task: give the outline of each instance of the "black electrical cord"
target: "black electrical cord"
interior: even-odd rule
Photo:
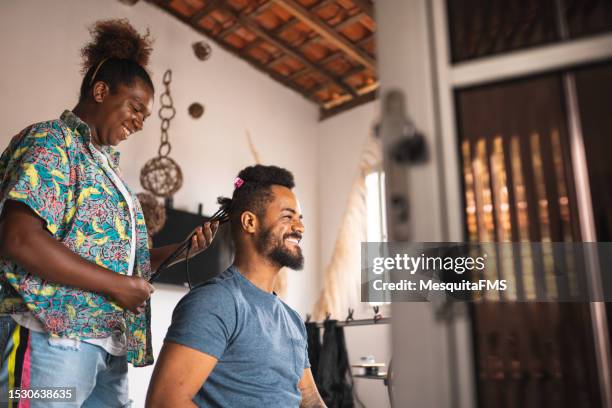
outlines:
[[[187,278],[190,289],[191,289],[191,285],[188,266],[188,261],[192,240],[196,233],[192,233],[184,242],[180,244],[178,248],[169,255],[151,275],[149,281],[152,283],[158,279],[160,275],[174,263],[180,257],[183,252],[186,252],[185,259]],[[220,225],[228,221],[229,217],[224,209],[220,209],[206,221],[211,223],[218,221]]]
[[[191,279],[189,269],[189,255],[191,248],[191,241],[186,251],[185,259],[185,263],[186,277],[189,289],[190,291],[192,288]]]

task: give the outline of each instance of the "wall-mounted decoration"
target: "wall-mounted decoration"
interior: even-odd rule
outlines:
[[[168,157],[171,151],[171,146],[168,140],[168,130],[170,126],[170,122],[176,114],[169,87],[172,77],[172,70],[167,70],[164,74],[163,80],[166,90],[160,96],[160,109],[158,113],[161,120],[161,141],[158,152],[158,156],[148,161],[141,170],[140,179],[141,184],[144,189],[159,197],[166,198],[170,198],[181,188],[183,180],[182,172],[178,164],[172,159]]]
[[[188,111],[190,116],[195,119],[199,119],[204,113],[205,109],[203,105],[197,102],[194,102],[189,106]]]
[[[212,50],[209,44],[205,41],[199,41],[192,44],[194,53],[199,60],[204,61],[208,59],[211,56]]]

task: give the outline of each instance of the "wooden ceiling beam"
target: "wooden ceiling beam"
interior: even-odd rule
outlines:
[[[310,96],[309,93],[300,87],[287,77],[283,76],[275,71],[270,71],[266,66],[250,55],[244,55],[236,49],[225,42],[212,37],[210,32],[206,31],[205,27],[199,26],[194,26],[194,29],[206,37],[215,41],[220,47],[239,58],[243,58],[244,59],[255,68],[271,77],[277,81],[303,96],[307,99],[319,105],[322,103],[318,100]],[[148,2],[158,6],[181,21],[190,22],[186,18],[175,10],[166,6],[166,0],[145,0]]]
[[[358,41],[356,44],[361,50],[363,46],[363,45],[372,40],[374,40],[375,35],[373,34],[371,34]]]
[[[281,24],[271,32],[272,35],[276,37],[287,29],[292,27],[300,23],[300,20],[296,18],[292,18],[286,22],[282,24]]]
[[[318,62],[319,65],[324,66],[330,62],[334,60],[343,55],[343,53],[339,51],[331,53],[330,54],[319,61]]]
[[[334,74],[321,67],[314,64],[301,55],[297,49],[281,40],[270,37],[268,33],[259,27],[255,22],[236,11],[220,0],[211,0],[201,9],[192,16],[187,18],[169,7],[168,0],[144,0],[150,3],[156,4],[177,18],[191,25],[202,34],[209,37],[211,33],[197,23],[216,9],[220,9],[236,20],[235,24],[220,33],[227,36],[242,25],[258,36],[256,39],[242,49],[238,50],[217,38],[212,38],[224,49],[233,54],[246,59],[248,63],[299,94],[321,106],[335,105],[342,101],[343,105],[353,105],[352,100],[360,100],[364,97],[358,96],[377,86],[377,83],[356,90],[343,82],[344,78],[339,78]],[[247,53],[265,41],[269,42],[280,50],[285,53],[266,64],[259,61]],[[304,65],[302,69],[288,76],[286,76],[269,69],[287,57],[292,57],[300,61]],[[324,82],[307,91],[294,82],[297,78],[311,71],[323,77]],[[347,93],[342,94],[331,103],[323,103],[314,94],[324,88],[335,85]],[[293,18],[272,32],[277,34],[303,21],[297,18]],[[307,10],[314,12],[337,2],[334,0],[324,0]],[[326,63],[342,55],[340,51],[323,58],[321,62]],[[348,71],[350,76],[365,67],[357,67]],[[374,36],[370,36],[358,42],[359,47]],[[262,5],[251,14],[270,8]],[[317,36],[308,40],[304,45],[321,38]],[[327,114],[331,111],[322,109]]]
[[[343,80],[346,80],[352,76],[359,73],[363,72],[365,69],[365,67],[361,66],[357,66],[349,69],[344,73],[342,75]]]
[[[322,0],[317,4],[309,8],[309,11],[315,13],[332,4],[337,4],[336,1],[337,0]]]
[[[189,22],[190,24],[195,26],[199,25],[199,21],[203,18],[205,17],[211,12],[218,6],[218,0],[210,0],[203,8],[199,10],[195,13],[189,18]]]
[[[346,98],[346,95],[339,95],[331,100],[323,103],[323,108],[328,109],[344,104],[350,100]]]
[[[274,58],[270,61],[266,63],[266,66],[270,68],[271,68],[281,62],[290,57],[286,54],[283,54],[278,57]]]
[[[374,91],[378,90],[378,89],[380,85],[378,81],[375,81],[370,84],[364,86],[358,89],[358,91],[359,95],[363,95],[371,92]]]
[[[322,90],[323,90],[333,85],[333,83],[327,81],[318,84],[311,88],[307,91],[312,97],[316,98],[316,94]],[[345,93],[343,94],[338,94],[338,97],[345,98],[350,96],[351,95]]]
[[[293,18],[285,23],[276,28],[272,33],[275,36],[292,27],[296,25],[302,21],[296,18]],[[335,3],[335,0],[324,0],[308,9],[310,13],[315,13],[320,10],[329,5]],[[273,4],[273,1],[270,1],[269,4]]]
[[[331,85],[329,82],[324,82],[316,85],[307,91],[311,97],[319,99],[316,96],[317,93]]]
[[[325,108],[326,104],[320,107],[320,113],[319,120],[322,121],[330,117],[343,112],[347,110],[366,103],[373,101],[377,99],[377,91],[372,91],[359,97],[347,102],[340,105],[332,106],[328,106],[332,104],[327,104],[328,108]]]
[[[254,17],[256,17],[262,14],[270,9],[273,4],[273,3],[269,1],[262,4],[255,8],[255,10],[250,13],[249,16]]]
[[[302,43],[297,46],[300,50],[306,47],[320,42],[323,39],[319,36],[315,36],[313,37],[308,39]],[[316,63],[319,64],[319,62]]]
[[[240,23],[239,25],[236,21],[234,24],[224,29],[217,34],[218,38],[223,39],[224,39],[228,36],[236,31],[240,28]]]
[[[293,81],[297,79],[308,72],[309,70],[309,69],[305,67],[295,72],[289,76],[289,78],[292,82]]]
[[[368,84],[356,90],[360,96],[375,91],[379,88],[379,83],[380,82],[376,81],[370,84]],[[316,85],[307,91],[312,97],[316,98],[316,94],[321,91],[325,89],[332,84],[328,82],[324,82]],[[342,98],[346,98],[347,94],[341,94],[335,99]],[[331,102],[326,102],[329,103]]]
[[[304,57],[301,53],[290,45],[285,43],[281,39],[274,38],[263,29],[259,27],[257,23],[253,21],[247,16],[240,15],[228,5],[223,3],[219,5],[219,10],[220,9],[234,19],[238,23],[250,31],[290,56],[298,60],[301,64],[325,78],[325,79],[333,82],[340,88],[354,96],[356,96],[356,91],[351,87],[334,77],[332,73],[323,68],[317,66]]]
[[[264,41],[259,37],[257,37],[257,38],[240,50],[240,51],[244,53],[248,53],[253,49],[260,45]]]
[[[300,4],[294,0],[271,0],[284,8],[336,47],[341,50],[358,63],[365,66],[370,69],[375,70],[376,64],[373,58],[372,58],[332,28],[323,20],[310,10],[305,8]]]
[[[242,57],[248,59],[246,60],[260,70],[268,74],[272,78],[310,100],[320,106],[320,102],[317,98],[312,96],[302,88],[282,75],[274,71],[267,69],[266,65],[262,64],[256,59],[252,57]]]
[[[356,14],[333,26],[333,29],[337,31],[341,30],[346,27],[350,26],[359,22],[363,19],[362,18],[366,16],[366,14],[362,12]]]
[[[379,86],[378,80],[374,77],[372,82],[361,87],[357,88],[357,92],[360,96],[366,93],[369,93],[374,90],[377,90]],[[355,67],[350,69],[343,74],[342,77],[344,81],[348,80],[352,76],[359,73],[364,71],[366,69],[363,67]]]
[[[374,8],[370,0],[351,0],[353,4],[354,4],[363,12],[369,17],[373,19],[374,19]]]

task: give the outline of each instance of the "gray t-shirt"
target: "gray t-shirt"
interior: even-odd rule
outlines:
[[[305,326],[299,315],[275,295],[261,290],[244,277],[235,267],[231,266],[216,278],[193,289],[179,302],[173,313],[172,323],[164,340],[176,343],[201,351],[218,359],[217,364],[193,400],[200,407],[246,408],[251,407],[299,407],[301,395],[297,385],[303,374],[304,369],[309,367]]]

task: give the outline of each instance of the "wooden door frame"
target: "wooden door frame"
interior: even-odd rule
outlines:
[[[563,70],[581,65],[592,64],[612,59],[612,34],[603,34],[581,39],[541,46],[454,64],[451,60],[446,0],[433,0],[430,4],[430,29],[433,39],[435,75],[437,83],[438,114],[444,161],[444,180],[448,198],[445,211],[450,238],[463,240],[463,214],[460,160],[458,152],[459,141],[457,132],[454,94],[456,90],[466,87],[532,76],[536,74]],[[577,197],[582,239],[586,242],[597,242],[584,144],[579,115],[574,81],[570,74],[564,74],[564,86],[567,98],[567,106],[573,174]],[[612,408],[612,371],[609,335],[605,304],[601,302],[592,302],[590,306],[595,348],[603,407]],[[597,293],[602,291],[597,258],[588,258],[590,273],[587,277],[590,288]]]

